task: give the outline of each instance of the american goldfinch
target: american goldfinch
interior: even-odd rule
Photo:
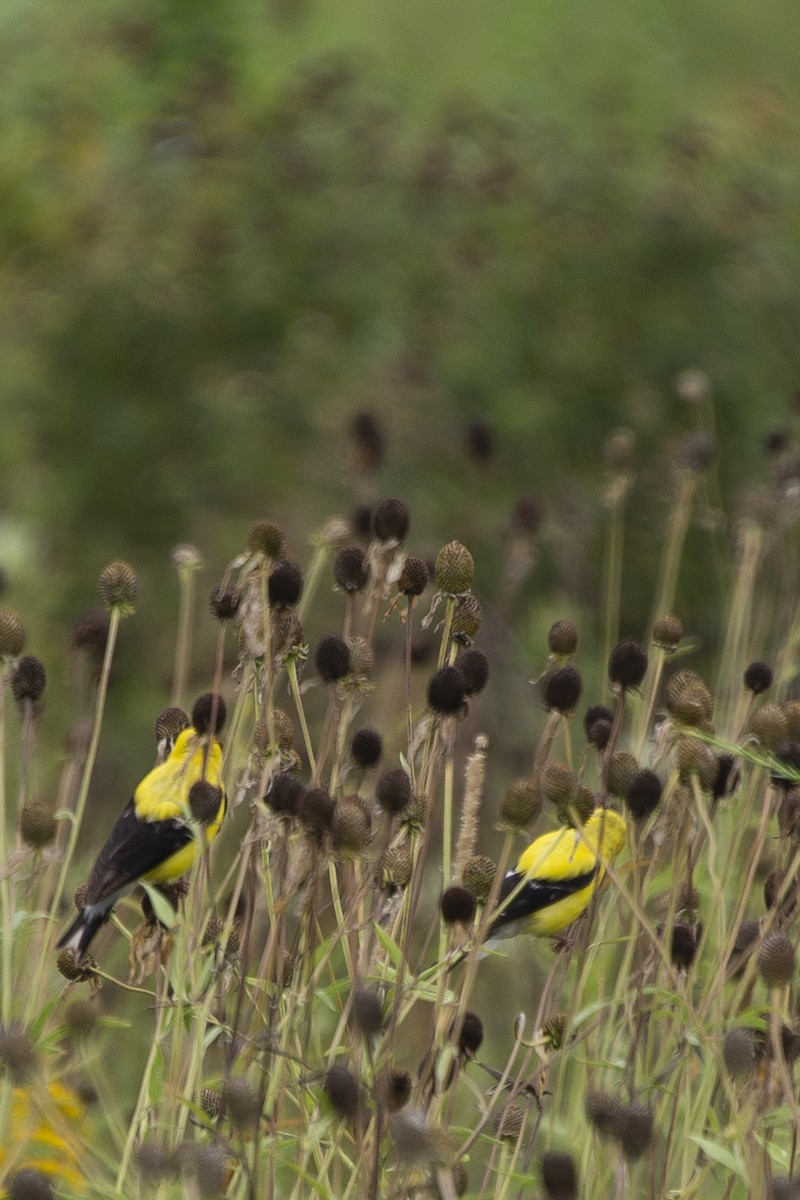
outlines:
[[[80,913],[57,943],[57,949],[72,949],[78,963],[115,904],[142,880],[158,885],[181,878],[191,867],[196,854],[195,831],[202,826],[207,845],[216,837],[228,805],[221,785],[222,750],[215,736],[225,723],[225,707],[221,697],[207,693],[194,704],[191,726],[177,733],[169,755],[143,778],[112,830],[91,871]]]
[[[545,834],[534,841],[522,854],[515,869],[506,875],[501,886],[500,903],[510,898],[490,928],[488,943],[525,933],[540,936],[555,936],[583,913],[603,876],[604,865],[615,858],[626,843],[627,826],[623,817],[613,810],[597,808],[580,830],[563,827]]]

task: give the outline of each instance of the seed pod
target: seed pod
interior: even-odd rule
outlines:
[[[411,798],[411,785],[410,780],[404,768],[399,767],[387,770],[380,776],[376,788],[376,799],[381,808],[390,815],[395,815],[404,811],[409,805]]]
[[[774,750],[779,744],[788,740],[788,722],[782,707],[776,704],[765,704],[752,715],[750,723],[750,731],[759,741],[764,749]]]
[[[454,609],[450,631],[452,639],[468,645],[479,631],[482,621],[482,608],[477,598],[472,591],[468,591],[458,596]]]
[[[357,730],[353,736],[350,748],[351,757],[357,766],[363,770],[374,767],[380,759],[383,751],[383,741],[379,731],[368,727]]]
[[[397,584],[398,591],[402,594],[411,597],[420,596],[429,582],[429,572],[427,564],[423,559],[416,557],[406,557]]]
[[[577,1172],[573,1158],[570,1154],[563,1152],[547,1151],[543,1157],[542,1162],[542,1179],[546,1196],[550,1200],[578,1200],[578,1185]]]
[[[40,801],[30,801],[23,805],[20,811],[19,820],[20,835],[24,843],[32,849],[39,850],[50,844],[54,841],[57,830],[57,824],[54,816],[48,805]]]
[[[669,654],[674,653],[683,637],[684,632],[682,623],[676,616],[669,614],[655,620],[653,630],[653,642]]]
[[[762,661],[754,661],[749,664],[744,673],[744,687],[755,695],[759,695],[769,689],[773,680],[773,672],[769,665]]]
[[[780,766],[774,768],[771,773],[771,779],[774,785],[788,791],[800,784],[800,742],[790,741],[783,741],[775,749],[774,754]],[[782,770],[785,766],[786,770]]]
[[[223,1110],[226,1116],[236,1128],[243,1128],[252,1127],[259,1119],[261,1111],[261,1102],[258,1092],[254,1089],[242,1078],[227,1078],[223,1085],[221,1099]]]
[[[13,610],[5,606],[0,606],[0,658],[17,657],[23,649],[25,638],[25,631],[22,622]]]
[[[482,1020],[476,1013],[467,1010],[464,1014],[458,1041],[459,1052],[466,1058],[472,1059],[477,1053],[483,1041],[484,1035],[484,1029]]]
[[[611,756],[608,762],[608,775],[607,784],[610,795],[620,798],[626,796],[634,780],[639,772],[639,765],[634,755],[627,751],[616,751]]]
[[[306,790],[305,786],[297,776],[290,772],[284,772],[273,777],[270,785],[263,797],[263,802],[271,808],[276,815],[288,818],[298,815],[301,800]]]
[[[373,515],[373,527],[376,538],[383,542],[391,541],[404,542],[410,526],[410,513],[404,502],[396,497],[391,497],[380,501],[376,506]]]
[[[110,611],[116,609],[122,617],[129,616],[135,612],[138,592],[138,579],[133,569],[128,563],[121,561],[113,561],[105,566],[100,574],[97,585],[100,598],[105,608]]]
[[[471,586],[474,570],[474,562],[470,551],[458,541],[452,541],[443,547],[436,556],[435,577],[438,590],[446,595],[459,595],[468,591]]]
[[[680,781],[688,784],[693,777],[697,778],[703,791],[711,791],[717,778],[718,764],[714,752],[697,738],[684,736],[677,739],[675,745],[675,754]]]
[[[560,619],[550,627],[547,639],[550,652],[559,657],[569,657],[575,654],[577,649],[578,637],[577,630],[573,622],[567,619]]]
[[[19,704],[28,701],[34,704],[39,702],[44,692],[46,684],[46,674],[44,666],[35,655],[26,655],[18,659],[11,676],[10,685],[14,700]]]
[[[709,690],[703,680],[693,670],[683,669],[675,673],[668,682],[665,697],[667,709],[675,720],[684,724],[695,726],[710,720],[713,716],[713,699]]]
[[[413,865],[410,853],[405,845],[387,847],[380,864],[379,873],[380,885],[385,889],[391,892],[407,887],[412,875]]]
[[[256,521],[252,524],[248,533],[247,548],[253,554],[259,553],[270,559],[277,560],[281,558],[285,549],[285,541],[283,532],[278,525],[271,521],[264,519]]]
[[[592,1091],[587,1094],[585,1104],[585,1112],[588,1120],[600,1137],[605,1138],[613,1136],[618,1121],[621,1104],[620,1100],[611,1093],[600,1091]]]
[[[427,695],[429,707],[436,713],[443,715],[453,715],[459,713],[463,708],[466,691],[465,678],[457,666],[446,666],[439,669],[434,675],[429,683]]]
[[[352,1119],[357,1115],[360,1100],[358,1079],[344,1064],[334,1064],[326,1073],[324,1080],[323,1087],[337,1115],[343,1118]]]
[[[156,1184],[175,1174],[177,1165],[174,1155],[167,1147],[160,1143],[153,1141],[139,1142],[135,1147],[133,1157],[137,1171],[142,1180],[152,1184]]]
[[[519,779],[509,785],[504,793],[501,803],[501,817],[504,823],[514,829],[524,829],[532,825],[541,812],[542,800],[541,793],[532,779]]]
[[[72,651],[84,654],[98,672],[102,664],[109,631],[109,615],[104,609],[90,609],[78,616],[72,624],[70,647]]]
[[[480,904],[486,904],[496,872],[496,866],[492,859],[485,855],[476,855],[469,858],[465,864],[463,872],[463,883],[472,893]]]
[[[464,679],[466,695],[480,694],[484,689],[489,679],[490,669],[489,659],[484,652],[476,648],[471,648],[460,652],[456,664]]]
[[[343,678],[350,673],[351,665],[351,658],[350,651],[347,645],[340,637],[331,634],[324,637],[318,646],[315,659],[315,664],[319,675],[325,683],[333,683]]]
[[[467,924],[471,923],[474,917],[476,909],[476,899],[472,892],[460,885],[454,884],[445,889],[441,897],[440,906],[442,918],[447,925],[456,923]]]
[[[188,803],[193,819],[202,825],[210,825],[216,818],[219,812],[222,801],[222,790],[207,780],[198,780],[189,788]]]
[[[36,1168],[26,1167],[14,1173],[8,1181],[8,1190],[6,1194],[9,1200],[54,1200],[55,1196],[50,1180],[43,1172]]]
[[[651,1109],[643,1104],[634,1102],[620,1106],[614,1130],[614,1134],[620,1145],[624,1157],[631,1162],[640,1159],[652,1142],[653,1134],[653,1115]]]
[[[59,952],[56,965],[60,974],[70,982],[91,981],[95,970],[99,964],[91,955],[84,955],[79,966],[73,949],[69,948]]]
[[[191,724],[198,734],[212,733],[216,735],[220,733],[224,727],[227,715],[227,709],[223,698],[215,693],[208,692],[203,694],[196,700],[191,712]]]
[[[608,671],[611,682],[622,688],[637,688],[641,683],[647,670],[648,656],[639,643],[633,640],[624,640],[617,644],[610,654]]]
[[[577,705],[582,691],[582,678],[577,669],[571,666],[563,666],[547,674],[543,682],[543,697],[545,706],[549,711],[555,710],[564,715],[569,715]]]
[[[16,1084],[24,1083],[32,1074],[36,1065],[36,1056],[28,1036],[19,1022],[13,1022],[8,1025],[0,1025],[0,1064],[6,1068],[12,1080]]]
[[[573,771],[563,763],[550,761],[545,766],[541,774],[540,781],[541,794],[546,801],[558,807],[565,807],[570,803],[577,790],[578,780]]]
[[[386,1080],[386,1098],[387,1108],[390,1113],[397,1112],[407,1104],[411,1094],[412,1086],[411,1074],[406,1070],[394,1068],[388,1072]]]
[[[372,819],[366,806],[357,795],[350,795],[337,802],[333,814],[331,831],[332,847],[335,853],[342,856],[355,856],[364,852],[369,845],[372,837]]]
[[[608,743],[613,724],[614,714],[609,708],[603,705],[595,705],[587,709],[584,718],[584,727],[587,739],[592,744],[599,750],[604,750]]]
[[[625,794],[625,803],[635,821],[644,821],[652,814],[660,801],[662,794],[662,785],[660,779],[652,770],[646,768],[639,771],[633,776]]]
[[[729,964],[732,969],[732,977],[736,979],[741,977],[747,960],[755,951],[760,935],[760,926],[758,920],[747,920],[742,922],[737,932],[732,949]]]
[[[703,928],[702,924],[682,921],[675,921],[672,930],[670,944],[670,951],[673,964],[680,969],[688,971],[695,959],[699,942],[702,935]]]
[[[235,587],[224,585],[219,585],[211,590],[209,597],[209,607],[212,615],[220,622],[232,620],[237,614],[241,600],[241,594]]]
[[[301,822],[307,831],[319,836],[331,828],[335,806],[333,799],[325,788],[319,787],[305,789],[298,801],[298,814]]]
[[[294,607],[298,602],[302,594],[303,586],[303,577],[302,572],[298,564],[290,560],[281,558],[276,561],[268,579],[268,599],[271,607]]]
[[[91,1002],[81,999],[76,999],[67,1005],[64,1012],[64,1021],[70,1035],[76,1039],[87,1038],[96,1028],[98,1017],[97,1010]]]
[[[369,581],[370,573],[369,563],[366,556],[359,546],[350,545],[340,549],[334,562],[334,577],[337,584],[341,589],[349,594],[354,594],[363,590]]]
[[[758,956],[758,967],[759,973],[766,984],[771,987],[777,987],[782,986],[790,982],[794,974],[795,966],[795,952],[794,947],[788,937],[780,933],[771,933],[764,940],[760,948]]]
[[[726,1032],[723,1043],[723,1058],[727,1069],[732,1077],[740,1077],[750,1073],[755,1061],[755,1049],[752,1031],[745,1027],[734,1027]]]
[[[357,1031],[366,1037],[373,1037],[380,1033],[383,1026],[383,1011],[380,995],[377,988],[358,985],[354,989],[351,1009],[352,1021]]]

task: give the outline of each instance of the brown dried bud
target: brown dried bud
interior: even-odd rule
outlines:
[[[336,803],[333,815],[331,831],[332,846],[335,853],[344,857],[356,856],[364,852],[369,845],[372,837],[372,820],[369,810],[361,799],[356,794],[345,797]]]
[[[726,1032],[723,1043],[722,1053],[726,1068],[732,1077],[740,1077],[750,1073],[755,1061],[755,1048],[752,1030],[745,1027],[734,1027]]]
[[[280,559],[285,551],[285,541],[283,533],[279,526],[273,522],[263,519],[252,524],[248,533],[247,548],[251,554],[260,554],[269,559],[276,560]]]
[[[360,1103],[360,1092],[358,1079],[344,1064],[334,1064],[327,1072],[324,1079],[323,1087],[336,1113],[339,1117],[351,1119],[357,1115]]]
[[[641,683],[647,670],[648,656],[639,643],[633,640],[626,640],[617,644],[610,654],[608,671],[611,682],[623,688],[637,688]]]
[[[773,750],[781,743],[788,740],[788,722],[785,714],[781,706],[777,704],[765,704],[752,715],[750,723],[750,731],[759,741],[764,749]]]
[[[609,793],[613,796],[622,798],[626,796],[634,780],[639,772],[639,765],[633,754],[627,751],[616,751],[611,756],[607,765],[607,785]]]
[[[20,837],[25,844],[35,850],[39,850],[52,843],[55,838],[57,830],[57,824],[54,816],[49,806],[40,801],[30,801],[23,805],[20,811],[19,820]]]
[[[551,653],[559,657],[568,657],[574,655],[577,649],[578,638],[577,629],[572,621],[565,619],[560,619],[551,626],[548,635],[548,645]]]
[[[427,564],[423,559],[416,557],[407,557],[405,561],[397,582],[398,591],[404,595],[413,597],[418,596],[423,592],[429,581],[429,572]]]
[[[435,577],[438,590],[446,595],[459,595],[468,591],[471,586],[474,570],[474,562],[470,551],[458,541],[452,541],[443,547],[436,556]]]
[[[578,1200],[578,1183],[577,1172],[574,1161],[571,1155],[564,1152],[549,1151],[544,1154],[541,1165],[542,1179],[547,1200]]]
[[[218,621],[223,622],[233,619],[238,611],[241,600],[240,592],[235,587],[223,585],[219,585],[210,591],[209,606],[211,613]]]
[[[542,682],[542,690],[544,703],[548,711],[555,710],[564,715],[570,714],[578,704],[582,690],[582,678],[577,669],[571,666],[562,666],[546,674]]]
[[[453,884],[446,888],[441,897],[440,906],[443,921],[447,924],[459,923],[464,925],[471,923],[474,917],[476,909],[476,898],[468,888],[457,884]]]
[[[350,544],[340,549],[334,562],[334,577],[337,584],[341,589],[349,594],[354,594],[363,590],[369,581],[370,573],[370,567],[366,556],[361,548]]]
[[[585,1112],[588,1120],[601,1138],[613,1136],[619,1117],[619,1111],[621,1107],[621,1101],[611,1093],[600,1091],[592,1091],[587,1094],[585,1105]]]
[[[413,867],[411,855],[408,849],[404,844],[397,846],[390,846],[383,855],[378,872],[380,884],[384,889],[391,892],[407,887],[411,879]]]
[[[683,637],[684,631],[681,621],[675,615],[669,614],[657,619],[654,624],[652,637],[654,643],[668,653],[674,653]]]
[[[374,533],[377,539],[383,542],[394,541],[401,543],[405,540],[410,526],[410,513],[404,502],[396,497],[392,497],[380,501],[376,506],[372,515]]]
[[[46,685],[46,671],[40,659],[33,655],[26,655],[18,659],[11,674],[10,686],[13,698],[19,704],[28,701],[34,704],[39,702],[44,692]]]

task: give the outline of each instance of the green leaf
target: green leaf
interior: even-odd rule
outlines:
[[[711,1160],[716,1162],[725,1167],[741,1178],[745,1179],[745,1172],[742,1164],[736,1155],[725,1147],[707,1138],[697,1135],[690,1134],[688,1139],[695,1143],[705,1154]]]
[[[140,884],[144,889],[150,901],[157,920],[166,928],[170,930],[174,928],[177,921],[176,911],[166,898],[162,892],[146,881],[140,880]]]
[[[402,950],[390,936],[379,924],[375,923],[373,927],[377,938],[397,969],[403,964],[403,957]]]

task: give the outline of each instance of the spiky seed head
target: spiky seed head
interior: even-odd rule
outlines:
[[[764,939],[758,952],[758,971],[765,983],[772,988],[782,986],[790,982],[794,974],[795,966],[795,952],[793,944],[785,934],[772,932]]]
[[[200,1098],[202,1110],[209,1119],[215,1120],[219,1117],[222,1110],[221,1096],[219,1092],[211,1088],[203,1088],[201,1092]]]
[[[247,549],[252,554],[260,554],[269,559],[276,560],[280,559],[285,551],[285,541],[283,532],[278,525],[271,521],[264,519],[253,522],[249,530],[247,540]]]
[[[441,548],[437,555],[435,565],[435,577],[437,589],[444,594],[454,596],[467,592],[471,587],[474,571],[474,560],[469,550],[458,541],[452,541]]]
[[[428,800],[422,793],[412,792],[410,803],[402,815],[402,824],[407,830],[418,832],[424,828],[428,818],[430,806]]]
[[[409,597],[415,597],[421,595],[429,581],[429,572],[427,564],[424,560],[418,557],[407,557],[404,563],[397,582],[397,588],[400,593]]]
[[[217,736],[224,727],[227,715],[227,709],[224,699],[217,693],[208,692],[203,694],[196,700],[191,713],[191,725],[200,734],[212,733]]]
[[[604,750],[608,743],[613,724],[614,714],[606,705],[594,705],[587,709],[584,718],[584,728],[588,742],[593,745],[599,750]]]
[[[379,871],[380,886],[391,892],[407,887],[411,879],[413,868],[413,864],[410,852],[405,845],[388,847],[381,860]]]
[[[512,828],[521,830],[527,828],[533,824],[540,814],[542,805],[542,797],[540,791],[533,779],[520,779],[513,782],[506,788],[501,801],[501,817],[503,822]]]
[[[53,813],[48,805],[40,801],[33,800],[24,804],[20,810],[19,819],[19,828],[22,841],[32,849],[39,850],[50,844],[54,841],[57,830],[57,823]]]
[[[616,472],[629,472],[633,466],[637,441],[635,432],[627,427],[621,427],[614,430],[607,436],[603,445],[603,460],[607,469]]]
[[[440,904],[442,918],[445,924],[468,924],[472,922],[476,909],[476,899],[472,892],[462,885],[454,884],[446,888],[441,897]]]
[[[75,890],[74,897],[74,902],[75,906],[78,910],[82,910],[86,904],[86,899],[88,892],[88,883],[84,882]]]
[[[336,803],[333,815],[331,828],[332,846],[335,853],[341,856],[350,856],[362,854],[369,846],[372,836],[372,820],[369,810],[357,794],[345,797]]]
[[[473,647],[460,652],[456,664],[464,679],[466,695],[480,694],[488,683],[490,672],[490,666],[488,657],[482,650]]]
[[[785,792],[782,798],[778,811],[778,826],[780,835],[796,841],[800,838],[800,790],[793,789]]]
[[[89,1000],[77,999],[67,1005],[64,1014],[64,1020],[69,1034],[75,1039],[86,1038],[96,1029],[98,1016],[96,1008]]]
[[[390,815],[395,815],[404,811],[409,805],[411,798],[411,785],[410,780],[404,768],[400,767],[390,769],[382,773],[377,782],[376,789],[376,799],[380,807]]]
[[[588,1092],[585,1102],[585,1111],[587,1119],[600,1137],[605,1138],[613,1136],[619,1117],[621,1102],[613,1093],[598,1090]]]
[[[238,589],[232,586],[220,584],[211,590],[209,596],[209,608],[212,616],[221,622],[231,621],[236,615],[241,601],[241,594]]]
[[[714,456],[715,450],[715,444],[713,438],[702,430],[688,434],[679,449],[678,454],[678,468],[694,473],[701,473],[708,467]]]
[[[77,653],[84,653],[97,669],[102,663],[108,636],[109,626],[109,614],[103,609],[90,609],[78,616],[73,623],[71,635],[70,648]]]
[[[496,1117],[494,1123],[495,1127],[494,1131],[495,1137],[501,1140],[516,1141],[523,1127],[525,1119],[525,1111],[515,1104],[507,1104]]]
[[[475,1012],[468,1010],[464,1013],[458,1040],[459,1051],[466,1058],[474,1058],[483,1042],[484,1034],[484,1029],[482,1020]]]
[[[681,782],[689,783],[693,777],[697,778],[703,791],[710,791],[713,787],[717,776],[718,766],[715,754],[708,746],[696,738],[683,736],[677,739],[675,745],[675,757]]]
[[[336,1114],[342,1118],[351,1119],[355,1117],[359,1109],[360,1097],[360,1091],[358,1079],[345,1065],[336,1063],[325,1074],[323,1088],[331,1103]]]
[[[316,670],[325,683],[333,683],[343,678],[349,674],[351,669],[351,654],[346,642],[341,638],[333,634],[329,634],[322,639],[317,648],[315,659]]]
[[[635,821],[644,821],[651,815],[659,803],[662,795],[663,787],[657,774],[648,768],[644,768],[634,775],[625,794],[625,803]]]
[[[296,562],[282,558],[276,561],[268,579],[268,597],[270,606],[280,608],[292,608],[297,604],[302,594],[303,586],[303,577],[301,569]]]
[[[771,668],[766,662],[758,660],[750,663],[744,673],[744,687],[755,695],[759,695],[768,690],[773,681],[773,672]]]
[[[767,1182],[767,1200],[798,1200],[800,1196],[800,1180],[797,1176],[790,1178],[786,1176],[775,1176]]]
[[[770,910],[775,906],[786,878],[787,872],[780,868],[774,868],[767,876],[764,882],[764,898],[766,910]],[[791,905],[797,900],[797,885],[794,881],[788,888],[782,904],[786,906]]]
[[[272,712],[274,739],[277,748],[283,750],[291,750],[294,744],[295,736],[294,724],[284,709],[276,708]],[[255,728],[255,744],[261,753],[265,753],[271,745],[268,719],[265,713],[258,721]]]
[[[377,470],[384,456],[386,439],[381,425],[376,415],[367,409],[355,414],[350,425],[350,435],[353,442],[357,460],[356,465],[358,470],[366,474],[371,474]]]
[[[218,815],[222,799],[222,792],[220,788],[210,783],[210,781],[201,779],[192,784],[189,790],[188,799],[189,808],[193,819],[202,825],[210,825]]]
[[[139,1142],[134,1149],[134,1163],[138,1173],[143,1180],[153,1184],[160,1182],[175,1173],[177,1165],[173,1153],[161,1143],[153,1141]]]
[[[155,722],[155,736],[157,744],[166,741],[169,745],[173,745],[179,734],[189,727],[191,722],[188,716],[182,708],[175,706],[169,706],[161,711],[158,715]]]
[[[364,637],[354,636],[349,639],[347,644],[350,652],[350,674],[357,680],[365,681],[371,679],[374,668],[374,655],[370,644]]]
[[[584,825],[598,806],[598,799],[591,789],[584,785],[580,785],[571,799],[569,806],[574,810],[577,817],[577,824]],[[575,824],[575,818],[563,808],[560,812],[563,824]]]
[[[550,628],[547,639],[550,652],[560,657],[568,657],[574,655],[577,649],[578,637],[577,629],[573,622],[567,619],[559,619]]]
[[[408,508],[403,501],[395,497],[391,497],[381,500],[376,506],[372,516],[374,533],[377,539],[383,542],[387,542],[391,540],[401,543],[406,539],[410,525],[410,514]]]
[[[227,1167],[225,1154],[220,1147],[213,1145],[205,1145],[191,1141],[184,1141],[178,1148],[179,1161],[184,1175],[191,1177],[193,1190],[189,1193],[201,1200],[216,1200],[223,1191]]]
[[[335,806],[335,802],[328,791],[322,787],[306,788],[298,800],[298,815],[302,824],[308,832],[319,835],[327,831],[331,828]]]
[[[779,764],[771,772],[771,780],[775,786],[788,790],[800,784],[800,742],[792,741],[784,741],[777,745],[773,753]]]
[[[131,615],[135,612],[138,593],[138,580],[135,572],[129,564],[123,561],[113,561],[103,568],[98,578],[98,592],[103,605],[108,611],[117,610],[122,617]]]
[[[38,657],[31,655],[26,655],[18,659],[11,675],[10,687],[13,697],[18,704],[28,701],[35,704],[42,698],[46,685],[46,672],[44,666]]]
[[[789,740],[800,741],[800,701],[794,700],[784,702],[782,706],[787,722],[787,730]]]
[[[380,1033],[383,1026],[383,1011],[381,999],[378,989],[373,986],[366,986],[359,984],[353,990],[351,1011],[352,1021],[355,1029],[365,1037],[372,1037]]]
[[[451,627],[451,635],[453,639],[467,645],[473,640],[481,626],[483,615],[481,606],[473,591],[468,591],[457,598],[454,609]]]
[[[258,1092],[242,1078],[229,1077],[225,1081],[222,1088],[221,1098],[224,1113],[234,1126],[241,1128],[252,1127],[260,1117],[261,1109],[261,1102]]]
[[[671,936],[670,947],[671,958],[674,965],[679,968],[688,971],[695,959],[700,938],[702,934],[702,924],[683,921],[676,921],[673,925]]]
[[[558,807],[568,806],[577,790],[578,780],[574,772],[565,764],[555,761],[550,761],[545,765],[540,778],[540,787],[543,798]]]
[[[667,685],[665,698],[667,708],[673,718],[680,723],[695,726],[710,720],[713,716],[713,698],[705,683],[697,673],[689,669],[685,668],[676,672],[670,679]]]
[[[304,785],[297,775],[291,772],[284,772],[272,777],[270,785],[262,798],[264,803],[272,809],[275,814],[281,817],[289,818],[298,815],[301,798],[306,790]]]
[[[634,640],[628,639],[620,642],[615,646],[610,655],[608,669],[609,678],[612,683],[622,688],[638,688],[644,678],[648,664],[648,656],[640,644]]]
[[[43,1172],[37,1168],[27,1167],[16,1172],[8,1181],[8,1189],[7,1193],[8,1200],[54,1200],[55,1196],[51,1182]]]
[[[474,855],[465,862],[463,873],[463,884],[472,892],[479,904],[486,904],[496,872],[496,866],[492,859],[485,855]]]
[[[654,644],[670,654],[674,653],[683,637],[684,633],[682,622],[674,614],[668,614],[657,619],[654,624],[652,638]]]
[[[334,561],[334,578],[338,587],[349,594],[354,594],[363,590],[369,581],[370,573],[370,567],[366,556],[360,547],[353,545],[348,545],[340,549]]]
[[[466,692],[465,678],[457,666],[444,666],[439,669],[430,680],[427,693],[428,704],[435,713],[442,715],[454,715],[462,711]]]
[[[548,672],[543,678],[541,686],[544,705],[550,711],[555,710],[564,715],[569,715],[577,705],[582,691],[582,678],[579,671],[571,665],[565,665]]]
[[[386,1079],[386,1102],[389,1113],[397,1112],[405,1106],[410,1098],[412,1087],[412,1079],[410,1073],[405,1069],[391,1068],[388,1073]]]
[[[366,727],[356,731],[352,739],[350,749],[351,756],[356,765],[363,770],[374,767],[380,759],[383,751],[383,741],[379,732],[375,728]]]
[[[511,527],[514,532],[532,537],[537,533],[542,522],[543,510],[540,500],[535,495],[527,495],[519,498],[516,502],[512,511],[511,520]]]
[[[578,1180],[576,1167],[572,1156],[567,1152],[548,1151],[543,1155],[541,1167],[543,1184],[547,1200],[578,1200]]]
[[[788,722],[785,714],[780,705],[767,703],[760,708],[751,716],[750,731],[759,741],[762,747],[768,750],[774,750],[780,743],[788,741]]]
[[[639,772],[639,765],[633,754],[627,751],[615,751],[611,756],[608,762],[608,771],[607,784],[610,795],[617,797],[625,797],[634,779]]]
[[[614,1132],[626,1160],[635,1161],[641,1158],[652,1142],[654,1126],[652,1109],[641,1103],[633,1102],[620,1106]]]
[[[25,632],[23,624],[15,611],[6,606],[0,606],[0,657],[16,657],[21,653],[25,640]]]
[[[726,1068],[732,1077],[741,1077],[749,1073],[754,1065],[755,1057],[755,1048],[752,1030],[739,1026],[730,1029],[726,1032],[723,1042],[722,1053]]]
[[[98,965],[96,960],[90,955],[84,955],[79,966],[77,962],[74,950],[69,947],[59,952],[56,962],[59,973],[70,982],[87,981],[92,979],[94,970]]]
[[[750,919],[742,922],[736,934],[730,957],[730,964],[733,968],[733,978],[739,978],[743,972],[746,961],[755,951],[760,935],[760,925],[758,920]]]
[[[0,1025],[0,1065],[6,1069],[15,1084],[23,1083],[33,1074],[36,1064],[36,1056],[28,1036],[20,1024],[15,1021],[7,1025]]]

